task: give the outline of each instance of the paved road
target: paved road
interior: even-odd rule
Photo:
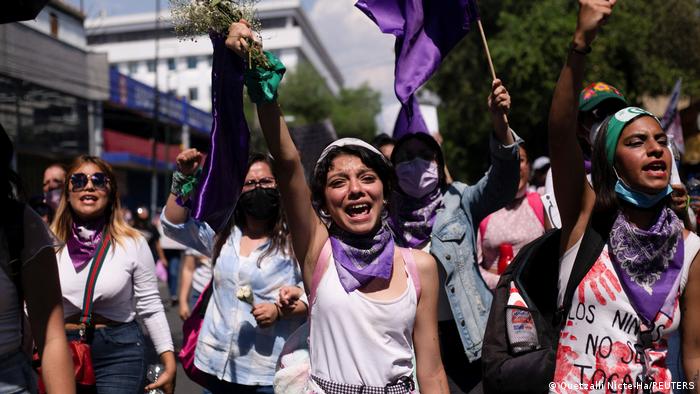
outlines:
[[[177,307],[171,307],[167,287],[164,283],[159,283],[159,287],[166,312],[166,316],[172,332],[176,355],[178,353],[182,345],[182,321],[179,316]],[[178,361],[178,367],[176,381],[176,387],[175,394],[198,394],[202,393],[202,388],[187,377]],[[150,360],[158,360],[154,350],[153,353],[149,357]],[[154,362],[158,361],[150,361]]]

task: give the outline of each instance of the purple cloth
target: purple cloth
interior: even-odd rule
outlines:
[[[396,35],[395,89],[396,95],[408,113],[409,120],[414,115],[413,106],[409,101],[416,91],[421,86],[432,76],[448,53],[469,31],[473,23],[479,18],[477,5],[474,0],[358,0],[355,6],[363,12],[378,25],[382,33]]]
[[[391,276],[393,267],[394,245],[393,237],[387,226],[383,225],[373,236],[350,234],[332,225],[330,239],[333,256],[340,281],[345,291],[349,293],[367,284],[377,277],[388,281]]]
[[[212,108],[213,120],[211,134],[211,147],[206,159],[203,171],[203,176],[191,201],[194,219],[206,221],[216,231],[226,224],[233,210],[241,191],[242,184],[247,171],[248,151],[250,135],[243,111],[243,74],[245,67],[243,60],[225,46],[225,37],[213,33],[210,37],[213,45],[212,92]]]
[[[429,131],[421,113],[418,101],[414,96],[410,96],[408,105],[402,106],[396,120],[393,132],[393,137],[398,140],[405,135],[420,132],[425,133],[429,133]]]
[[[96,252],[102,238],[105,222],[104,218],[91,222],[81,222],[74,218],[71,228],[71,234],[66,242],[69,255],[76,272],[81,271],[93,257]]]
[[[395,208],[394,213],[390,219],[390,225],[398,243],[401,247],[414,248],[419,247],[429,240],[437,214],[437,210],[442,206],[442,192],[439,187],[432,192],[420,199],[416,199],[398,192],[395,192],[392,199],[392,203]]]
[[[676,294],[679,289],[679,277],[683,265],[684,253],[682,234],[683,224],[670,208],[666,207],[662,210],[656,223],[647,230],[643,230],[628,222],[623,213],[619,213],[614,223],[610,234],[609,245],[610,256],[623,288],[635,310],[647,326],[651,324],[665,303],[670,294]]]

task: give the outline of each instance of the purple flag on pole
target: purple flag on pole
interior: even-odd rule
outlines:
[[[249,131],[243,112],[243,73],[245,69],[243,60],[225,46],[225,37],[212,34],[211,39],[214,49],[212,71],[212,108],[213,120],[211,132],[211,147],[206,159],[199,185],[191,201],[195,219],[206,221],[215,231],[219,231],[229,218],[239,197],[247,169],[249,138]]]
[[[363,12],[377,24],[382,32],[396,36],[395,91],[397,97],[404,107],[400,116],[406,116],[410,124],[414,115],[412,110],[418,106],[409,102],[417,89],[425,83],[437,69],[450,50],[468,33],[473,23],[479,18],[476,0],[358,0],[355,6]],[[410,129],[405,132],[419,131]],[[397,125],[403,120],[397,119]]]
[[[410,96],[408,105],[402,106],[396,120],[393,132],[393,138],[398,139],[405,135],[419,132],[426,133],[430,133],[422,116],[418,101],[414,96]]]
[[[670,98],[669,103],[661,120],[662,127],[671,138],[671,139],[681,154],[684,154],[684,137],[680,119],[680,115],[677,109],[680,98],[682,82],[680,77],[675,84]]]

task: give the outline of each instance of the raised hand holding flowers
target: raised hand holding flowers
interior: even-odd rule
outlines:
[[[194,40],[204,35],[216,33],[222,36],[228,36],[227,40],[232,37],[229,27],[234,23],[241,21],[249,28],[250,33],[245,36],[245,56],[241,57],[248,59],[249,67],[261,67],[268,69],[270,65],[262,51],[258,40],[252,31],[260,32],[261,26],[260,22],[255,15],[255,5],[258,0],[170,0],[172,18],[176,34],[182,38]]]

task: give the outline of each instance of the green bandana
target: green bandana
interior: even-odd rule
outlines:
[[[277,90],[279,86],[286,69],[283,63],[274,55],[270,52],[266,51],[264,53],[268,61],[270,69],[259,66],[246,70],[244,77],[244,81],[247,88],[248,94],[253,102],[257,104],[274,102],[277,98]]]
[[[636,107],[627,107],[616,112],[610,119],[607,126],[606,140],[605,142],[606,156],[609,164],[612,166],[614,162],[614,157],[618,141],[625,126],[641,116],[649,116],[656,120],[660,124],[659,120],[651,113],[643,109]]]

